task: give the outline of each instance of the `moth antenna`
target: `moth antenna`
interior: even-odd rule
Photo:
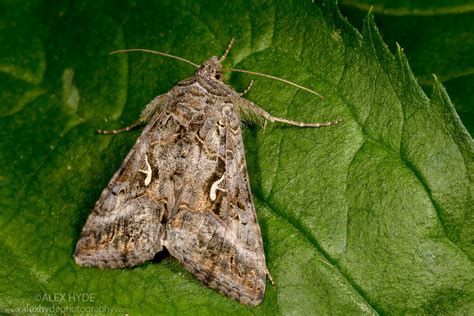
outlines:
[[[137,51],[145,52],[153,54],[155,54],[174,59],[190,64],[199,69],[199,65],[181,57],[169,54],[162,52],[145,49],[135,48],[132,49],[126,49],[113,51],[108,54],[112,55],[110,54],[123,53]]]
[[[316,95],[322,99],[324,99],[324,97],[315,91],[285,79],[266,74],[262,73],[245,70],[239,69],[231,68],[229,69],[224,69],[225,71],[229,71],[245,73],[249,74],[256,75],[283,82],[292,86],[299,88],[308,92]]]
[[[226,58],[232,48],[234,42],[234,38],[232,38],[229,43],[226,49],[226,50],[221,58],[218,60],[220,64],[225,58]]]

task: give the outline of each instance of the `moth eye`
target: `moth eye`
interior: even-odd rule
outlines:
[[[222,79],[222,75],[219,73],[218,72],[215,76],[215,79],[220,80]]]

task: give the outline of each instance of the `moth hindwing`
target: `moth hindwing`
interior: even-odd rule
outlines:
[[[140,117],[147,125],[120,167],[102,193],[84,226],[74,254],[75,261],[78,265],[105,268],[126,268],[135,266],[151,259],[165,247],[184,267],[205,284],[242,303],[254,306],[262,302],[264,296],[267,271],[260,229],[251,195],[241,133],[241,114],[248,114],[272,121],[278,121],[294,125],[315,127],[332,125],[338,122],[302,123],[274,117],[249,101],[223,82],[221,62],[229,52],[230,46],[222,58],[213,57],[200,66],[194,76],[179,83],[167,93],[157,97],[149,103]]]

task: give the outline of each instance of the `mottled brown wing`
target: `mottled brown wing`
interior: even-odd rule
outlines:
[[[260,231],[251,197],[244,155],[239,119],[227,94],[200,85],[198,77],[193,77],[172,89],[170,98],[153,117],[122,165],[102,194],[93,212],[87,221],[76,248],[75,259],[78,264],[108,268],[129,267],[150,259],[165,246],[171,254],[199,279],[209,286],[245,304],[256,305],[262,301],[265,289],[266,267]]]
[[[121,166],[102,193],[87,221],[83,229],[74,254],[76,263],[83,266],[90,266],[104,268],[118,268],[131,267],[153,258],[156,253],[162,250],[163,241],[165,236],[165,226],[162,222],[165,206],[163,201],[155,198],[153,191],[158,185],[153,177],[148,185],[144,185],[148,174],[152,175],[152,170],[148,170],[148,159],[152,158],[148,151],[160,125],[159,117],[146,127],[125,159]],[[157,109],[160,104],[167,100],[163,97],[157,97],[147,108]]]
[[[251,197],[240,127],[240,120],[234,111],[231,103],[220,103],[214,99],[213,110],[206,113],[204,122],[197,124],[197,130],[185,132],[192,138],[186,158],[187,164],[184,169],[179,200],[167,221],[165,245],[171,255],[178,259],[184,266],[200,280],[209,286],[243,303],[250,305],[257,305],[263,300],[267,272],[260,230]]]

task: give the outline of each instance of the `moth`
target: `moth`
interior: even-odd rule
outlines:
[[[279,122],[302,127],[317,127],[334,125],[340,122],[303,123],[275,117],[242,97],[252,85],[241,94],[223,82],[222,62],[228,54],[232,46],[232,40],[221,58],[212,57],[200,66],[183,58],[164,53],[140,49],[121,50],[115,52],[143,51],[174,58],[191,64],[198,69],[194,76],[179,83],[168,92],[153,99],[143,111],[139,120],[131,126],[117,130],[97,132],[105,134],[115,134],[146,123],[144,130],[116,173],[105,188],[86,222],[76,246],[74,257],[77,265],[104,268],[130,268],[151,259],[164,248],[198,279],[208,286],[244,304],[255,306],[263,301],[267,276],[271,277],[266,266],[261,234],[251,193],[241,132],[241,119],[260,118],[266,121]],[[272,78],[282,81],[288,81],[273,76],[236,69],[230,69]],[[290,83],[313,93],[312,90]]]

